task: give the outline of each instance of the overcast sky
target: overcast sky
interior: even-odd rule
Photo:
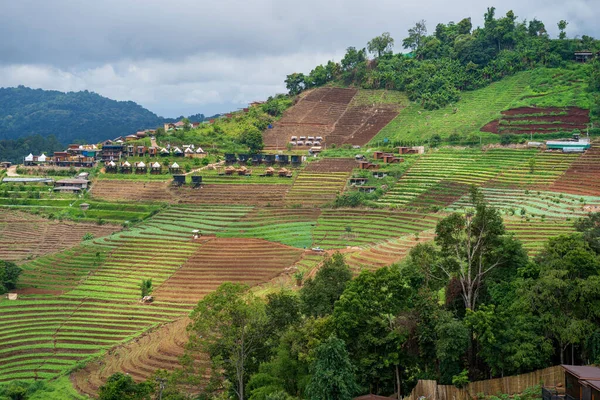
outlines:
[[[473,26],[481,25],[487,5],[479,0],[424,0],[416,1],[394,0],[308,0],[300,1],[278,0],[245,0],[0,0],[0,87],[23,85],[30,87],[66,91],[90,90],[117,100],[132,100],[165,117],[203,113],[207,115],[242,107],[250,101],[264,99],[270,95],[285,92],[284,79],[291,72],[309,72],[315,65],[332,60],[339,61],[348,46],[364,47],[371,38],[388,30],[396,40],[395,51],[402,51],[400,44],[408,29],[418,20],[425,19],[430,32],[438,22],[458,21],[465,17],[472,17]],[[587,35],[600,38],[600,0],[505,0],[496,2],[497,17],[512,8],[520,20],[539,18],[553,37],[557,34],[556,23],[563,18],[569,22],[568,37]]]

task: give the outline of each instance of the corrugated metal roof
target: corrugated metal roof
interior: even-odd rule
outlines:
[[[6,177],[1,181],[4,182],[25,183],[49,183],[53,182],[53,180],[49,178],[20,178],[10,177]]]

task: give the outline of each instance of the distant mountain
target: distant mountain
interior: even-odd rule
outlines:
[[[15,139],[33,135],[49,136],[54,135],[59,142],[65,144],[84,141],[93,143],[112,138],[133,133],[138,130],[156,128],[166,122],[173,122],[177,119],[160,117],[132,101],[116,101],[88,91],[62,93],[64,92],[35,89],[20,86],[15,88],[0,88],[0,139]],[[195,114],[194,120],[203,115]]]

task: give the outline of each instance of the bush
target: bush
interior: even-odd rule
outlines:
[[[92,240],[94,239],[94,235],[92,233],[88,232],[86,233],[85,233],[82,239],[83,241],[87,241]]]
[[[463,388],[467,386],[469,382],[468,374],[468,370],[463,370],[460,374],[453,376],[452,380],[452,384],[456,387],[459,388]]]

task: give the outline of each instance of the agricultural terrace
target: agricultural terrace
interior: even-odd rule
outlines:
[[[507,188],[529,187],[538,189],[549,188],[569,167],[580,155],[572,154],[540,152],[539,150],[529,149],[492,148],[485,150],[462,148],[442,148],[430,152],[420,157],[404,175],[398,180],[397,184],[380,199],[378,203],[390,206],[402,206],[423,207],[448,205],[463,194],[468,185],[474,184],[479,186]]]
[[[575,160],[560,178],[553,183],[550,190],[561,192],[570,193],[578,195],[585,195],[600,196],[600,145],[596,143],[592,143],[592,148],[588,150],[580,157]]]
[[[541,108],[539,107],[522,107],[500,112],[502,117],[485,125],[481,130],[487,132],[502,134],[547,134],[563,132],[570,132],[574,130],[585,131],[590,121],[589,110],[573,107],[560,108],[556,107]]]
[[[566,69],[551,69],[539,68],[535,70],[521,72],[478,90],[461,93],[461,101],[431,112],[423,110],[420,105],[415,103],[402,110],[397,117],[393,120],[373,139],[372,143],[380,142],[387,138],[394,141],[404,141],[425,142],[434,134],[438,134],[445,139],[454,134],[463,140],[473,136],[485,142],[498,142],[497,134],[479,130],[490,122],[502,118],[501,111],[522,107],[579,107],[585,109],[591,108],[589,94],[585,90],[585,66],[573,65]]]
[[[97,237],[108,235],[122,228],[112,224],[102,225],[87,223],[59,222],[17,211],[13,211],[3,208],[0,212],[0,260],[20,261],[59,251],[79,244],[87,233]]]
[[[304,93],[296,105],[286,111],[281,119],[264,136],[265,149],[276,150],[285,149],[292,136],[300,137],[319,136],[323,138],[323,145],[339,145],[344,144],[363,145],[370,141],[374,136],[396,116],[398,112],[407,102],[407,97],[400,93],[370,90],[363,93],[356,89],[330,88],[319,88]]]

